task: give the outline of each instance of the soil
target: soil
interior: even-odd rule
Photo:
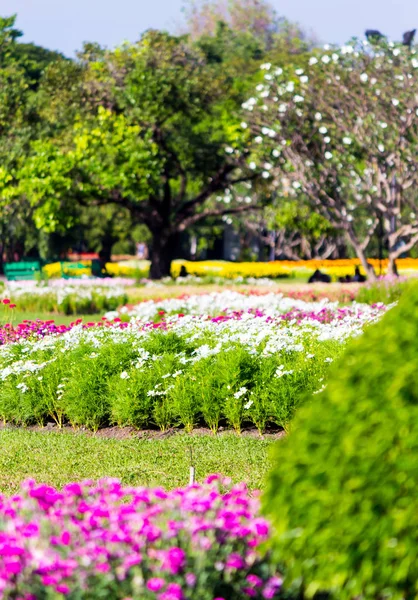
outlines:
[[[58,434],[63,433],[108,439],[122,440],[135,438],[140,439],[158,439],[162,440],[172,436],[185,434],[185,430],[181,428],[172,428],[166,431],[162,431],[155,429],[140,430],[130,427],[106,427],[93,432],[84,428],[74,428],[69,425],[65,425],[60,429],[55,423],[49,422],[45,427],[37,426],[20,427],[9,425],[0,424],[0,431],[5,430],[21,430],[33,432],[47,433],[52,432]],[[241,437],[257,438],[274,440],[282,437],[286,434],[281,428],[269,428],[262,436],[255,427],[242,428]],[[220,427],[216,435],[208,428],[200,427],[193,430],[189,435],[196,436],[214,435],[220,437],[226,434],[234,433],[230,428]]]

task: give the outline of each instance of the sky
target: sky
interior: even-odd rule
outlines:
[[[25,33],[23,40],[33,42],[54,50],[59,50],[71,57],[75,51],[81,48],[83,41],[94,41],[111,48],[125,40],[135,41],[144,30],[151,28],[160,28],[176,31],[181,23],[184,0],[0,0],[0,15],[18,14],[17,26]],[[279,14],[299,23],[307,30],[315,33],[318,39],[325,43],[344,43],[353,36],[361,36],[366,28],[378,29],[394,40],[400,40],[404,31],[418,27],[418,0],[271,0]]]

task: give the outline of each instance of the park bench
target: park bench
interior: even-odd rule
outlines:
[[[30,280],[35,280],[36,278],[41,276],[41,262],[37,260],[31,261],[25,261],[6,263],[4,266],[4,272],[6,276],[9,281]]]

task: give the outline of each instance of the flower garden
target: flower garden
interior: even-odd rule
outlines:
[[[384,280],[377,287],[362,288],[365,302],[349,301],[340,288],[342,303],[319,294],[315,300],[290,288],[288,296],[268,288],[250,291],[237,288],[186,294],[178,287],[176,296],[126,302],[134,290],[131,280],[68,281],[53,280],[49,284],[11,283],[3,293],[0,362],[1,473],[7,464],[13,474],[10,481],[0,476],[0,486],[6,493],[0,500],[0,598],[145,598],[163,600],[193,599],[301,598],[294,566],[279,551],[271,524],[280,531],[280,521],[268,506],[261,513],[257,489],[265,488],[267,472],[273,467],[269,449],[285,443],[274,439],[288,434],[306,408],[328,393],[328,383],[347,348],[378,328],[385,314],[394,312],[393,304],[374,301],[383,290],[410,288],[400,281]],[[43,303],[52,313],[70,298],[77,298],[87,315],[103,306],[102,318],[92,321],[80,317],[65,325],[41,319],[12,324],[12,316],[21,302],[35,310]],[[27,477],[41,472],[43,484]],[[43,464],[30,466],[28,456]],[[67,473],[66,461],[74,461]],[[268,493],[275,489],[271,479]]]

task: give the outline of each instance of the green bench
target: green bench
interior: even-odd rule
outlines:
[[[34,280],[41,276],[41,262],[36,260],[32,261],[26,261],[6,263],[4,266],[4,273],[8,281],[30,280]]]

